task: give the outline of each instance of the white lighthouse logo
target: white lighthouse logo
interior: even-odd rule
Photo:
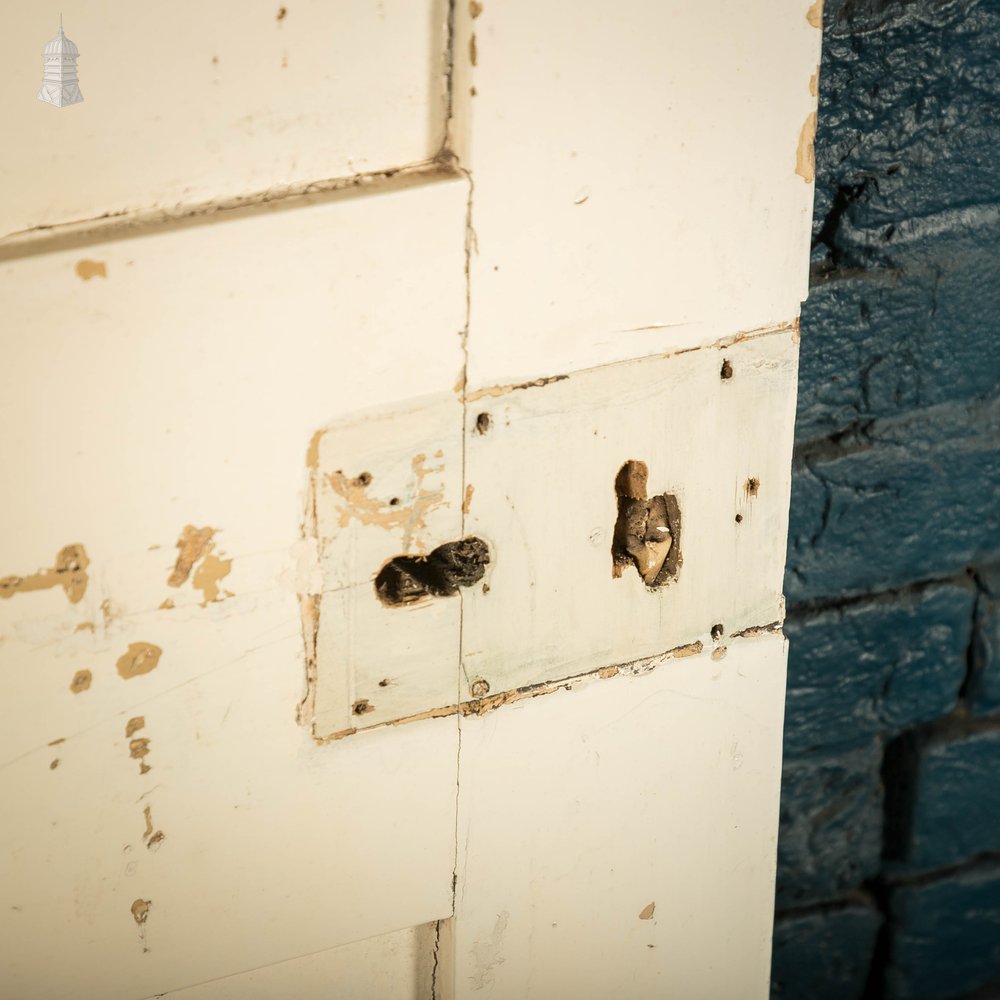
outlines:
[[[60,25],[58,34],[46,44],[43,51],[44,65],[44,78],[37,96],[39,100],[49,103],[57,107],[62,107],[84,101],[79,87],[76,62],[79,55],[78,47],[65,36],[60,15]]]

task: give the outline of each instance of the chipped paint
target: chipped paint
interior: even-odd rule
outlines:
[[[82,544],[71,544],[62,548],[56,556],[55,565],[51,568],[41,569],[29,576],[10,576],[0,579],[0,598],[11,598],[14,594],[48,589],[59,586],[63,588],[70,602],[77,603],[82,599],[87,589],[88,577],[86,570],[90,561]]]
[[[475,968],[470,979],[473,991],[487,989],[491,992],[495,982],[495,969],[504,963],[505,959],[502,953],[503,940],[509,920],[509,912],[503,911],[498,916],[492,932],[487,940],[473,943],[471,951]]]
[[[656,905],[654,901],[646,905],[640,912],[638,916],[640,920],[651,920],[655,912]]]
[[[470,63],[474,68],[477,64],[478,54],[477,45],[477,41],[475,33],[470,36],[469,47],[469,57]]]
[[[567,380],[571,377],[565,374],[535,379],[531,381],[516,384],[500,386],[494,386],[477,390],[467,396],[467,402],[473,402],[479,399],[489,397],[499,397],[518,390],[537,388],[561,381]]]
[[[809,86],[809,91],[811,96],[816,97],[818,96],[819,66],[810,77]]]
[[[209,527],[197,528],[189,524],[184,527],[176,543],[178,554],[173,570],[167,580],[168,585],[172,587],[180,587],[188,578],[195,563],[213,548],[212,540],[217,530]]]
[[[162,649],[156,645],[144,642],[129,643],[127,651],[119,657],[116,664],[119,675],[126,680],[152,671],[158,665]]]
[[[202,591],[203,597],[202,608],[213,602],[225,599],[220,594],[219,582],[231,573],[232,559],[223,559],[211,553],[205,555],[200,565],[195,568],[193,579],[193,586]],[[223,592],[225,596],[234,596],[229,590]]]
[[[175,602],[170,598],[165,598],[158,607],[158,610],[170,610],[176,608]]]
[[[822,29],[823,17],[823,0],[814,0],[806,14],[806,19],[811,26],[818,29]]]
[[[403,554],[408,553],[412,543],[420,553],[426,548],[415,536],[418,531],[426,528],[426,516],[436,508],[450,506],[444,499],[443,489],[433,490],[423,489],[426,476],[443,472],[444,464],[427,468],[425,454],[419,453],[412,458],[411,466],[414,477],[407,489],[412,498],[408,503],[385,501],[368,495],[368,489],[372,482],[371,476],[364,472],[350,479],[340,471],[329,474],[325,477],[333,491],[346,502],[337,506],[340,527],[345,528],[354,519],[365,525],[378,526],[387,531],[401,531]]]
[[[467,484],[462,507],[462,514],[469,514],[472,499],[475,488],[473,484]]]
[[[296,710],[296,719],[299,724],[312,726],[315,737],[315,708],[317,677],[317,645],[319,626],[319,614],[320,598],[318,594],[299,595],[299,600],[302,625],[306,671],[306,690]]]
[[[139,930],[140,939],[144,953],[149,951],[147,941],[146,922],[152,907],[152,901],[140,898],[136,898],[131,905],[130,911]]]
[[[159,846],[166,837],[162,830],[155,830],[152,818],[151,806],[147,805],[143,811],[145,827],[142,837],[148,849],[158,850]]]
[[[764,625],[752,626],[730,634],[730,638],[749,638],[782,632],[783,623],[780,621],[774,621]]]
[[[483,3],[478,0],[470,0],[469,5],[469,11],[470,15],[473,20],[479,17],[483,11],[484,7]]]
[[[126,739],[132,737],[134,733],[145,727],[145,721],[144,716],[137,716],[128,720],[125,730]]]
[[[70,689],[74,694],[78,694],[89,689],[92,682],[92,672],[87,669],[82,669],[76,672],[70,684]]]
[[[55,770],[59,766],[60,762],[60,758],[55,758],[50,762],[49,767],[50,770]]]
[[[499,708],[559,691],[570,691],[581,684],[618,677],[634,677],[650,672],[670,659],[683,658],[701,653],[705,649],[701,640],[673,648],[663,654],[617,665],[612,665],[551,681],[535,683],[484,697],[475,696],[471,699],[457,704],[434,709],[364,727],[352,727],[319,737],[313,728],[314,741],[320,745],[336,741],[358,733],[425,720],[450,717],[459,714],[463,717],[482,716]],[[306,721],[300,707],[300,722]]]
[[[144,759],[149,753],[150,738],[135,738],[129,741],[129,754],[131,758],[140,761],[140,774],[148,773],[151,769],[151,766],[145,763]]]
[[[796,173],[807,183],[812,183],[815,176],[815,158],[814,143],[817,125],[817,114],[814,110],[806,118],[800,132],[796,153]]]
[[[82,280],[87,281],[95,277],[107,278],[107,271],[105,262],[86,259],[80,259],[75,266],[75,272]]]

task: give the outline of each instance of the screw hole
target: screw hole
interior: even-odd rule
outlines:
[[[476,419],[476,431],[481,435],[487,434],[492,424],[492,419],[489,413],[485,412],[481,412]]]

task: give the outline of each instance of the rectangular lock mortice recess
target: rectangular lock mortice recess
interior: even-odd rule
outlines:
[[[797,332],[790,327],[684,353],[605,366],[536,384],[479,390],[462,403],[453,395],[415,402],[410,409],[361,416],[320,433],[313,473],[315,528],[324,584],[317,605],[314,734],[322,740],[412,719],[484,711],[573,679],[665,654],[694,652],[711,642],[721,659],[727,637],[744,630],[772,626],[782,618],[782,554],[773,542],[786,533],[790,474],[785,460],[791,440],[774,440],[774,427],[788,438],[794,406]]]

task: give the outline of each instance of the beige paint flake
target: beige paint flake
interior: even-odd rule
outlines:
[[[146,924],[152,905],[152,901],[136,898],[131,905],[130,910],[134,920],[139,930],[140,940],[142,944],[144,953],[149,951],[147,943],[146,928]]]
[[[224,599],[224,596],[233,596],[231,591],[222,591],[218,583],[231,573],[232,559],[223,559],[213,554],[206,554],[201,563],[195,570],[193,578],[193,586],[202,591],[203,596],[202,607]]]
[[[156,645],[144,642],[129,643],[127,651],[117,659],[117,671],[122,678],[127,680],[137,676],[151,672],[157,666],[163,650]]]
[[[130,758],[140,761],[140,774],[146,774],[151,770],[151,766],[145,763],[144,759],[149,753],[150,738],[135,738],[130,740],[129,745]]]
[[[105,262],[87,259],[80,259],[75,266],[75,272],[80,279],[87,281],[95,277],[107,278],[107,271]]]
[[[796,173],[807,183],[812,183],[815,176],[815,158],[814,145],[817,123],[817,114],[814,110],[806,118],[801,129],[796,154]]]
[[[142,837],[148,849],[156,850],[165,838],[165,834],[160,830],[155,830],[152,818],[151,807],[148,805],[144,807],[143,813],[145,824],[145,829]]]
[[[444,464],[431,467],[426,466],[426,454],[418,453],[412,460],[413,479],[409,488],[412,499],[406,503],[398,496],[383,500],[368,495],[368,489],[372,482],[371,474],[364,472],[350,479],[340,471],[328,474],[326,478],[334,492],[344,500],[344,505],[337,505],[340,527],[347,527],[353,518],[362,524],[378,526],[388,531],[401,530],[403,554],[408,553],[418,531],[426,528],[426,516],[437,507],[448,506],[442,490],[426,490],[423,485],[426,476],[442,473]],[[417,540],[416,548],[422,551],[423,547]]]
[[[70,690],[75,694],[82,693],[90,688],[92,681],[92,672],[87,669],[82,669],[76,672],[70,684]]]
[[[194,565],[206,552],[210,552],[213,546],[212,541],[216,529],[209,527],[197,528],[189,524],[184,527],[176,544],[178,554],[174,568],[167,580],[168,585],[176,588],[181,586],[188,578]]]
[[[0,579],[0,598],[10,598],[15,594],[48,589],[58,586],[62,587],[71,603],[78,603],[84,596],[88,582],[87,568],[89,560],[83,546],[78,544],[64,546],[58,553],[53,567],[39,570],[33,574],[26,576],[8,576]]]

